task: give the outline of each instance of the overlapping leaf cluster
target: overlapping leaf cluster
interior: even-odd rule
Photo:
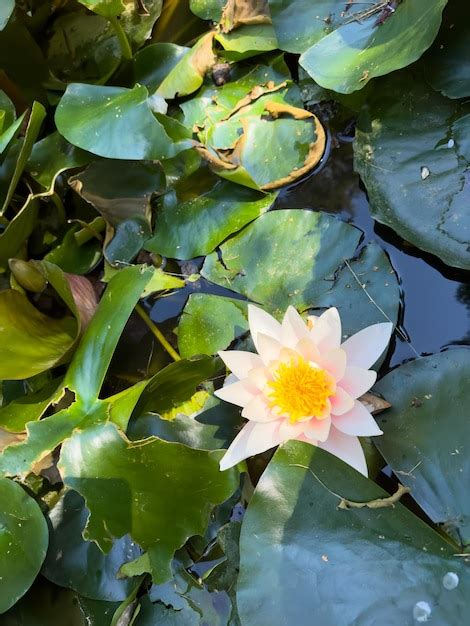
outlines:
[[[3,0],[0,9],[0,612],[5,624],[73,624],[150,626],[154,624],[319,624],[411,624],[415,608],[429,607],[435,622],[452,626],[464,623],[468,590],[464,569],[469,541],[468,478],[468,350],[462,347],[408,362],[384,376],[375,389],[393,405],[380,419],[384,435],[368,447],[369,465],[387,466],[412,495],[396,507],[358,506],[388,495],[373,481],[361,476],[330,455],[298,442],[283,445],[272,457],[248,462],[247,472],[219,472],[218,461],[242,424],[238,412],[211,395],[224,376],[217,350],[248,344],[247,301],[256,302],[278,318],[290,303],[302,313],[334,306],[340,310],[345,336],[385,319],[398,324],[400,297],[398,280],[384,250],[362,239],[359,229],[323,211],[277,208],[278,189],[294,184],[326,161],[335,129],[328,129],[327,103],[356,118],[355,165],[368,191],[373,218],[392,227],[403,239],[454,267],[470,270],[468,193],[470,93],[467,8],[457,0],[400,0],[366,3],[335,0]]]

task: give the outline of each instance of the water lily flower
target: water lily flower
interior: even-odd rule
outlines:
[[[336,308],[330,308],[318,317],[309,316],[306,324],[292,305],[288,308],[281,323],[260,308],[248,305],[248,318],[251,335],[258,354],[241,351],[220,351],[220,356],[232,373],[227,377],[224,387],[215,392],[219,398],[243,408],[241,415],[248,421],[229,447],[220,464],[222,470],[230,468],[246,458],[265,451],[289,440],[296,439],[323,448],[352,466],[367,477],[367,466],[358,436],[374,436],[382,434],[373,417],[359,399],[376,381],[377,373],[370,369],[387,347],[393,327],[391,323],[380,323],[365,328],[341,343],[342,335],[340,316]]]

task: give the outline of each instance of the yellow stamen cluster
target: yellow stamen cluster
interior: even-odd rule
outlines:
[[[314,416],[320,419],[326,417],[325,412],[329,398],[335,394],[335,382],[327,371],[313,366],[303,358],[299,357],[282,363],[278,366],[274,373],[274,379],[267,384],[270,390],[267,395],[270,406],[281,414],[287,414],[291,423],[296,423],[304,418]]]

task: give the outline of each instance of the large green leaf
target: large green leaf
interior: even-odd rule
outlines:
[[[242,524],[240,573],[237,599],[242,625],[295,624],[301,626],[371,626],[379,623],[394,626],[413,625],[421,607],[430,609],[432,624],[456,625],[465,621],[469,585],[462,560],[454,556],[457,549],[398,502],[395,507],[338,509],[341,498],[362,502],[388,496],[381,488],[329,453],[301,442],[290,442],[279,449],[261,477]],[[458,586],[450,591],[442,582],[449,571],[457,575]]]
[[[434,88],[438,90],[444,95],[451,98],[461,98],[470,96],[470,56],[468,52],[468,43],[470,39],[470,5],[465,2],[452,1],[446,8],[442,27],[434,44],[429,52],[425,57],[426,76]]]
[[[350,93],[363,87],[371,78],[383,75],[404,67],[417,60],[432,43],[438,31],[441,21],[441,13],[448,0],[414,0],[401,2],[390,11],[387,3],[377,3],[379,9],[369,17],[370,7],[358,5],[360,18],[347,17],[341,25],[335,25],[332,31],[303,53],[299,61],[301,65],[320,86],[342,93]],[[305,20],[305,17],[298,14],[298,19]],[[344,6],[345,2],[336,2]]]
[[[467,170],[470,158],[461,140],[454,139],[453,124],[460,124],[468,130],[470,122],[469,107],[446,99],[403,72],[383,83],[374,101],[362,111],[358,121],[355,149],[355,166],[361,175],[367,188],[373,216],[395,230],[406,240],[425,250],[433,253],[449,265],[469,269],[470,217],[465,208],[468,194]]]
[[[87,538],[95,541],[106,551],[113,539],[129,533],[149,554],[153,577],[156,582],[163,582],[171,577],[170,563],[174,553],[191,535],[204,533],[212,507],[228,498],[237,486],[237,471],[220,473],[218,465],[220,454],[192,449],[180,444],[167,442],[154,438],[133,443],[128,441],[113,424],[105,424],[76,434],[64,444],[61,455],[60,470],[65,483],[83,495],[90,510],[90,515],[85,532]]]
[[[215,255],[208,256],[201,272],[207,279],[236,291],[261,304],[279,318],[291,303],[301,311],[334,306],[338,308],[343,324],[343,335],[350,335],[369,325],[386,321],[397,322],[400,294],[397,279],[387,257],[380,247],[373,243],[365,247],[357,258],[352,258],[359,234],[350,227],[325,214],[312,213],[298,209],[268,213],[221,247],[222,263]],[[219,296],[201,295],[190,297],[180,324],[182,334],[180,340],[207,352],[225,348],[239,334],[243,326],[240,322],[240,315],[220,315],[220,311],[229,307]],[[186,308],[190,307],[192,298],[201,299],[195,318],[185,317]],[[288,249],[293,244],[299,251],[295,261],[299,266],[285,265],[285,258],[292,258]],[[270,241],[277,240],[277,245],[272,247]],[[286,239],[280,239],[288,232]]]
[[[125,7],[123,0],[79,0],[79,2],[94,12],[105,17],[110,18],[115,17],[123,12]]]
[[[246,302],[238,300],[206,294],[191,294],[185,306],[178,328],[178,345],[181,356],[190,357],[199,354],[215,354],[220,350],[224,350],[239,336],[248,330]]]
[[[158,121],[153,113],[155,106],[161,111],[166,110],[166,105],[162,98],[154,97],[149,100],[147,88],[137,85],[132,89],[81,84],[73,84],[68,87],[57,108],[55,118],[58,131],[71,143],[83,149],[106,158],[140,160],[157,160],[174,156],[181,151],[192,146],[189,140],[174,142],[167,133],[162,122]]]
[[[154,235],[145,244],[145,249],[170,257],[180,259],[190,259],[194,257],[208,254],[227,237],[241,228],[267,210],[275,200],[275,194],[266,194],[245,188],[227,181],[221,181],[214,177],[208,179],[206,187],[201,190],[196,181],[201,175],[198,170],[186,183],[174,202],[164,200],[161,204],[156,216],[156,226]]]
[[[135,77],[136,81],[146,86],[150,92],[156,91],[159,86],[170,72],[190,49],[186,47],[177,45],[172,43],[164,43],[160,42],[146,46],[135,55],[134,64]]]
[[[35,501],[29,497],[21,486],[6,478],[0,478],[0,500],[2,504],[0,514],[0,613],[4,613],[26,592],[33,582],[42,564],[46,553],[48,541],[48,530],[46,522],[39,507]]]
[[[470,407],[467,388],[470,371],[470,350],[465,348],[455,348],[407,363],[395,369],[382,379],[375,387],[393,406],[378,418],[385,435],[374,440],[384,457],[397,474],[399,480],[412,489],[413,496],[431,519],[442,525],[463,544],[470,544],[470,504],[468,496],[468,476],[470,469],[469,458],[465,451],[465,443],[470,439],[470,424],[468,418]]]
[[[135,582],[125,578],[117,578],[118,571],[122,564],[139,556],[141,551],[127,536],[114,542],[108,554],[104,554],[94,543],[85,541],[82,535],[89,513],[81,496],[72,490],[68,490],[51,510],[48,515],[52,528],[47,555],[42,570],[43,575],[53,582],[61,586],[73,589],[81,595],[92,599],[112,602],[124,600],[135,586]]]

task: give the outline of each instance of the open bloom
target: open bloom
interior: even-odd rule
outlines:
[[[381,323],[367,327],[341,343],[341,321],[336,308],[330,308],[319,317],[311,316],[306,324],[292,305],[287,309],[282,324],[260,308],[249,304],[248,311],[250,331],[258,354],[241,351],[223,351],[218,353],[232,373],[226,380],[225,386],[216,392],[217,397],[244,408],[241,415],[249,420],[229,447],[220,464],[222,470],[229,468],[246,458],[262,452],[291,439],[297,439],[325,449],[367,476],[367,468],[364,455],[358,436],[373,436],[382,434],[371,414],[358,399],[375,383],[377,373],[370,369],[387,347],[392,330],[392,323]]]

